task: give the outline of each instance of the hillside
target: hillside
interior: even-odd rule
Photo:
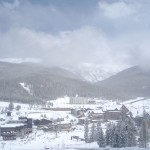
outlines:
[[[85,63],[81,63],[78,67],[74,68],[68,68],[69,70],[75,74],[80,78],[85,81],[93,83],[97,83],[96,82],[104,80],[121,71],[125,69],[126,68],[128,67],[124,65],[110,65],[106,64],[104,65]]]
[[[150,71],[141,69],[140,67],[135,66],[120,72],[117,74],[103,81],[96,83],[99,87],[108,88],[106,89],[113,90],[115,94],[116,92],[116,97],[113,98],[118,98],[123,100],[140,97],[150,97]]]
[[[84,81],[75,73],[75,74],[65,69],[57,67],[45,67],[40,65],[28,63],[17,64],[2,62],[0,62],[0,100],[7,101],[28,102],[26,103],[35,102],[40,102],[44,100],[56,99],[56,98],[65,96],[66,95],[71,97],[78,95],[84,97],[96,97],[100,98],[113,99],[126,100],[139,97],[150,97],[150,71],[144,71],[138,67],[133,67],[120,72],[118,74],[114,75],[109,78],[99,82],[95,83],[91,83]]]
[[[1,62],[0,65],[0,100],[6,101],[31,102],[35,102],[33,101],[40,102],[38,101],[53,99],[67,95],[70,96],[75,96],[77,95],[87,97],[99,97],[102,95],[112,95],[107,93],[107,92],[108,91],[103,88],[99,87],[98,88],[94,85],[90,83],[82,81],[78,79],[77,79],[76,75],[64,69],[56,67],[49,68],[47,67],[39,66],[31,64],[17,64],[7,63]]]

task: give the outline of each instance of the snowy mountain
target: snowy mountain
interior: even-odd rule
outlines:
[[[78,70],[76,69],[72,70],[56,67],[46,67],[38,64],[26,63],[19,63],[21,64],[12,63],[0,62],[0,100],[9,101],[29,102],[54,99],[61,97],[66,96],[66,95],[70,97],[78,95],[82,97],[101,98],[112,99],[127,100],[132,98],[143,97],[150,97],[149,91],[150,89],[150,71],[146,72],[141,69],[142,68],[136,67],[132,67],[128,69],[122,71],[116,74],[115,73],[123,67],[101,66],[95,66],[87,64],[80,66]]]
[[[68,74],[71,73],[71,76],[73,76],[77,79],[93,83],[104,80],[129,67],[125,65],[117,65],[103,64],[103,65],[87,63],[81,63],[79,66],[75,67],[62,67],[60,72],[60,66],[58,70],[57,70],[54,66],[53,69],[55,68],[55,72],[59,73],[60,74],[64,70],[68,71]],[[8,63],[17,64],[29,63],[40,64],[42,63],[42,60],[37,58],[0,58],[0,62],[4,62]]]
[[[76,70],[74,69],[69,69],[73,72],[79,76],[82,80],[87,81],[92,83],[96,83],[96,82],[104,80],[121,71],[128,67],[129,66],[123,65],[107,65],[109,64],[102,65],[98,65],[86,63],[82,63],[81,65],[76,68]]]
[[[107,79],[97,83],[96,84],[101,87],[106,88],[109,90],[112,90],[116,95],[114,96],[118,97],[118,99],[126,100],[131,98],[134,99],[138,97],[150,97],[150,70],[146,70],[140,67],[136,66],[126,69]]]
[[[21,64],[12,63],[0,62],[0,75],[1,73],[0,80],[0,100],[9,101],[29,102],[45,100],[53,99],[67,95],[71,97],[72,96],[78,95],[84,97],[100,97],[102,92],[99,91],[107,91],[100,87],[98,88],[94,85],[90,83],[81,80],[74,74],[64,69],[57,67],[45,67],[38,64],[34,64],[26,63],[28,64],[20,63]]]

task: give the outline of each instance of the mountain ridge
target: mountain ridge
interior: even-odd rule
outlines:
[[[150,92],[149,94],[150,86],[150,72],[149,70],[145,70],[138,66],[134,66],[134,67],[129,68],[122,71],[118,73],[103,81],[96,83],[99,86],[104,87],[109,89],[113,89],[114,92],[117,93],[118,97],[119,97],[122,99],[129,99],[140,97],[150,97]]]
[[[79,96],[88,97],[98,97],[101,95],[99,91],[100,91],[100,88],[98,89],[92,84],[84,81],[78,80],[75,75],[61,68],[55,67],[49,68],[47,67],[30,64],[14,64],[1,62],[0,65],[0,98],[1,100],[10,101],[24,101],[28,102],[33,101],[40,101],[53,99],[67,95],[70,96],[74,96],[78,94]],[[32,91],[32,94],[30,94],[24,89],[28,87],[30,87],[30,91]],[[22,82],[25,87],[21,86]]]
[[[128,100],[133,98],[142,97],[150,97],[150,71],[145,71],[141,69],[141,68],[137,66],[126,69],[104,80],[95,83],[91,83],[83,80],[78,75],[71,72],[66,69],[57,67],[47,67],[37,64],[24,63],[20,64],[15,64],[3,62],[0,62],[0,100],[8,101],[27,102],[27,103],[34,102],[40,102],[66,96],[73,97],[77,95],[84,97],[99,98],[113,100]]]

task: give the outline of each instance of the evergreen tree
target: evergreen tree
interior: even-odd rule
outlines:
[[[14,108],[14,104],[11,102],[10,101],[8,108],[8,110],[12,111]]]
[[[114,139],[113,141],[113,139],[116,128],[115,124],[111,124],[110,129],[110,137],[109,141],[110,139],[109,144],[112,148],[113,146]]]
[[[88,117],[85,121],[84,130],[84,138],[86,143],[90,142],[89,141],[89,124]]]
[[[116,127],[115,126],[115,131],[112,138],[112,147],[117,148],[121,147],[120,146],[120,136],[119,129]]]
[[[146,118],[142,121],[142,124],[139,135],[139,146],[145,148],[147,147],[147,144],[149,141],[150,136],[149,135],[148,126]]]
[[[97,140],[96,129],[96,127],[94,123],[93,123],[91,127],[90,137],[89,141],[90,140],[89,142],[93,142]]]
[[[21,108],[21,106],[19,105],[18,106],[17,104],[16,109],[18,112]]]
[[[126,141],[126,145],[124,146],[131,147],[136,146],[136,136],[137,132],[134,121],[130,118],[127,118],[124,125],[125,125],[124,130],[126,133],[126,140],[125,138]]]
[[[120,121],[119,121],[116,127],[116,128],[118,135],[119,138],[118,143],[119,141],[118,146],[121,147],[125,147],[126,146],[127,136],[127,132],[125,126],[126,128],[125,123],[126,122]]]
[[[116,148],[125,147],[126,139],[126,132],[124,130],[124,122],[123,124],[120,120],[120,122],[118,122],[118,124],[112,128],[111,144],[111,146]]]
[[[108,124],[106,129],[106,133],[105,137],[106,141],[106,146],[111,146],[111,139],[112,135],[111,137],[112,131],[112,125],[110,124]]]
[[[101,121],[98,121],[96,129],[96,141],[98,141],[98,139],[101,127]]]
[[[98,142],[99,147],[105,147],[105,139],[103,131],[101,127],[100,126],[99,136],[98,134],[98,139],[97,144]]]
[[[115,147],[119,147],[117,148],[124,147],[129,147],[136,146],[136,128],[134,123],[132,119],[130,118],[126,118],[125,120],[119,121],[116,127],[115,126],[115,130],[114,134],[112,133],[110,134],[113,134],[112,139],[112,145],[110,146]]]

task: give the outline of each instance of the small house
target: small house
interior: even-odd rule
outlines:
[[[10,117],[12,113],[11,111],[7,111],[6,114],[9,118]]]
[[[110,120],[120,120],[121,118],[122,113],[121,112],[121,111],[116,109],[114,110],[108,110],[104,112],[104,119],[105,121]]]
[[[34,120],[34,125],[38,126],[41,125],[47,125],[52,124],[52,121],[48,119],[44,118],[40,119],[38,119]]]
[[[130,111],[129,110],[125,105],[122,105],[122,107],[120,109],[121,112],[126,114]]]
[[[101,109],[99,110],[90,110],[88,113],[88,115],[89,119],[93,120],[97,120],[97,121],[105,119],[104,118],[104,113]]]
[[[81,118],[79,118],[78,121],[78,125],[84,125],[85,123],[85,119],[87,118],[83,117]]]
[[[72,109],[71,110],[71,114],[77,117],[83,117],[84,115],[84,109],[78,109],[80,108],[76,109],[78,108],[74,108]]]
[[[73,125],[69,122],[61,122],[56,124],[55,123],[55,128],[57,128],[59,130],[70,130],[72,126]]]

